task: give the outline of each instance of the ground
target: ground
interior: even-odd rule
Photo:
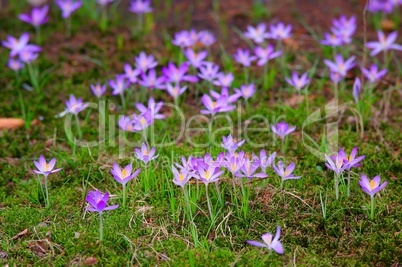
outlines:
[[[395,54],[387,75],[375,88],[376,100],[362,130],[356,122],[351,93],[354,78],[360,75],[358,68],[348,74],[339,104],[343,107],[335,117],[320,120],[303,128],[306,117],[320,108],[322,113],[333,97],[332,83],[327,79],[327,69],[321,60],[332,56],[316,42],[331,25],[331,19],[342,14],[357,16],[358,30],[350,53],[356,55],[358,64],[381,63],[381,59],[362,56],[364,36],[371,40],[377,39],[372,15],[367,15],[365,31],[363,19],[364,1],[266,1],[267,11],[252,6],[251,1],[218,1],[218,6],[209,1],[153,1],[155,13],[147,17],[147,33],[139,35],[131,30],[137,19],[124,8],[127,1],[122,2],[106,31],[100,31],[98,25],[83,9],[73,16],[72,38],[65,37],[65,25],[56,8],[52,8],[50,22],[43,27],[43,52],[35,63],[42,72],[41,91],[26,91],[22,85],[31,85],[26,72],[18,84],[13,72],[7,68],[8,50],[0,48],[0,117],[25,118],[20,104],[24,103],[26,120],[33,119],[32,124],[18,129],[0,131],[0,264],[7,266],[317,266],[402,266],[401,130],[402,106],[400,54]],[[258,97],[251,98],[250,109],[230,114],[234,123],[243,127],[253,115],[261,115],[271,123],[281,118],[298,128],[290,137],[286,153],[280,153],[280,145],[269,130],[248,134],[251,141],[261,143],[267,151],[277,151],[279,157],[296,162],[296,172],[303,179],[286,182],[282,190],[277,174],[270,170],[268,179],[247,181],[246,187],[251,191],[246,215],[231,201],[231,177],[226,173],[219,185],[224,192],[224,204],[219,203],[217,194],[212,190],[212,201],[218,214],[215,224],[210,224],[204,189],[195,197],[198,206],[195,221],[198,237],[196,242],[184,214],[185,205],[181,189],[173,186],[170,166],[182,156],[210,154],[217,156],[223,149],[219,146],[222,135],[230,134],[221,128],[228,126],[224,120],[216,120],[211,127],[221,130],[214,140],[209,140],[205,133],[189,133],[193,142],[206,143],[208,147],[195,147],[183,137],[174,145],[156,148],[160,158],[148,167],[149,177],[153,183],[152,190],[144,190],[142,181],[148,168],[134,160],[134,149],[127,145],[124,151],[118,150],[124,138],[117,135],[117,125],[109,122],[118,116],[135,112],[135,94],[129,95],[127,111],[122,110],[119,99],[108,92],[107,101],[107,128],[108,138],[104,146],[86,148],[73,146],[65,134],[64,119],[55,117],[65,109],[64,102],[71,93],[89,102],[97,102],[89,89],[90,84],[106,81],[122,71],[125,62],[133,63],[134,57],[141,51],[154,54],[161,66],[178,58],[179,51],[169,43],[175,31],[186,29],[211,30],[220,41],[211,48],[211,58],[225,69],[236,74],[235,88],[243,82],[243,71],[230,57],[239,46],[248,47],[238,32],[244,31],[247,25],[262,22],[282,21],[293,25],[294,37],[286,43],[287,54],[286,62],[274,61],[270,68],[270,88],[259,88]],[[349,151],[357,145],[361,154],[367,156],[360,167],[352,172],[351,197],[346,197],[345,186],[341,184],[341,198],[336,200],[333,188],[333,173],[325,167],[324,160],[311,153],[303,132],[311,136],[319,145],[314,149],[324,153],[328,147],[320,139],[327,121],[338,122],[339,146]],[[120,203],[121,187],[111,178],[110,169],[114,161],[123,165],[133,161],[136,167],[142,167],[142,174],[130,184],[127,208],[107,212],[104,217],[105,235],[103,242],[98,241],[98,215],[85,212],[85,195],[91,187],[112,193],[111,204]],[[30,8],[7,1],[0,1],[0,39],[4,40],[7,34],[18,36],[26,30],[34,40],[34,31],[30,26],[17,20],[17,15]],[[55,157],[62,171],[50,176],[50,207],[45,207],[34,171],[34,162],[42,153],[49,159]],[[359,173],[365,173],[370,177],[377,175],[388,182],[386,189],[377,195],[375,219],[368,217],[369,198],[358,185]],[[181,126],[178,115],[168,108],[164,108],[165,120],[156,122],[154,134],[157,144],[175,139]],[[309,88],[308,104],[290,90],[283,80],[292,70],[309,71],[314,78]],[[275,231],[277,224],[282,228],[281,240],[285,248],[285,255],[280,255],[247,245],[246,240],[259,240],[262,233]],[[93,110],[80,114],[84,140],[98,139],[98,112]],[[200,103],[193,87],[181,105],[187,119],[199,113]],[[163,92],[152,92],[155,98],[171,104],[173,100]],[[260,151],[248,141],[242,148],[249,153]],[[263,72],[253,66],[251,80],[258,80]],[[262,118],[250,122],[251,126],[265,127]],[[137,134],[128,134],[127,139],[135,143],[141,137]],[[390,17],[401,35],[399,17]],[[206,93],[210,89],[204,84],[200,90]]]

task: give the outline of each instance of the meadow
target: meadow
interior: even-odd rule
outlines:
[[[29,1],[0,1],[0,266],[402,266],[402,159],[401,155],[402,135],[402,39],[401,24],[402,2],[394,0],[346,1],[271,1],[212,1],[83,0]]]

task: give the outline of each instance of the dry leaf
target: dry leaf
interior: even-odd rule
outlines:
[[[387,19],[385,19],[381,21],[381,29],[384,31],[393,31],[395,28],[395,23],[391,20]]]
[[[98,261],[95,257],[89,257],[85,259],[83,263],[85,267],[86,266],[90,266],[95,265],[99,262]]]
[[[299,47],[298,43],[293,39],[289,38],[286,39],[285,40],[284,38],[283,43],[293,51],[297,51]]]
[[[16,129],[24,126],[25,123],[24,120],[17,118],[0,118],[0,130],[7,129]]]
[[[27,234],[28,234],[28,229],[25,229],[19,233],[12,238],[12,240],[18,239],[19,238]]]
[[[285,104],[288,106],[292,106],[290,107],[297,106],[300,102],[301,104],[304,100],[304,96],[297,94],[293,94],[291,98],[285,100]]]
[[[37,241],[33,241],[28,243],[28,246],[29,248],[36,256],[41,257],[45,257],[48,252],[49,246],[48,242],[47,242],[43,240],[39,240]]]

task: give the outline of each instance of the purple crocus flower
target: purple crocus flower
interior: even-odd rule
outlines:
[[[199,34],[196,30],[192,29],[187,32],[188,34],[189,42],[193,44],[194,45],[198,42],[199,38]]]
[[[102,6],[106,6],[108,4],[113,2],[115,0],[96,0],[97,3]]]
[[[348,166],[344,161],[345,157],[346,157],[345,152],[341,150],[333,159],[330,157],[326,155],[325,156],[325,157],[327,161],[325,164],[327,167],[329,169],[333,171],[339,176]]]
[[[271,125],[271,130],[272,130],[274,134],[278,135],[281,139],[284,139],[286,136],[295,131],[296,127],[297,126],[293,126],[291,127],[290,125],[283,121],[281,121],[275,125]]]
[[[286,77],[285,79],[288,84],[292,86],[298,91],[299,91],[307,85],[310,81],[309,77],[308,79],[308,74],[307,72],[303,74],[299,77],[296,71],[292,73],[292,77],[291,79]]]
[[[221,91],[221,93],[219,93],[213,90],[210,90],[210,93],[213,98],[218,101],[223,101],[223,98],[227,103],[231,104],[236,102],[240,96],[239,94],[234,94],[230,95],[227,87],[223,87]]]
[[[213,182],[217,182],[222,174],[224,173],[224,171],[220,171],[220,168],[215,166],[209,165],[208,164],[205,166],[198,165],[197,168],[198,176],[199,180],[203,182],[206,185]]]
[[[44,5],[44,6],[40,8],[34,7],[31,12],[31,14],[21,14],[17,17],[22,21],[28,23],[32,25],[37,28],[38,27],[44,24],[48,21],[48,15],[49,7],[48,5]]]
[[[291,163],[286,167],[283,163],[282,161],[279,161],[277,166],[273,164],[273,168],[276,173],[282,178],[282,182],[283,181],[290,179],[299,179],[302,177],[300,176],[296,176],[293,174],[292,173],[295,167],[295,163]]]
[[[39,53],[41,50],[41,48],[35,45],[33,45],[27,44],[19,53],[19,59],[24,63],[28,63],[28,64],[35,60],[39,55]]]
[[[362,190],[373,198],[376,193],[385,188],[385,186],[389,183],[386,181],[381,184],[381,179],[379,175],[374,177],[371,181],[370,181],[365,174],[361,174],[361,178],[359,181],[359,185],[361,186]]]
[[[161,90],[165,88],[165,78],[163,77],[157,77],[155,69],[151,69],[148,73],[148,74],[143,73],[141,76],[141,78],[138,82],[140,85],[145,87],[151,90],[154,89],[159,89]]]
[[[107,191],[104,195],[101,191],[98,190],[94,191],[89,189],[86,199],[89,205],[87,208],[88,211],[101,213],[104,211],[117,209],[119,205],[107,206],[107,203],[109,199],[109,194]]]
[[[251,160],[247,158],[245,158],[242,166],[239,171],[235,174],[237,177],[250,179],[255,178],[266,178],[268,175],[263,172],[257,173],[256,174],[256,170],[260,167],[258,163],[256,163]]]
[[[179,83],[182,81],[186,81],[194,83],[198,81],[198,79],[196,76],[190,75],[187,74],[189,68],[187,64],[188,63],[184,63],[177,67],[176,67],[174,63],[170,62],[167,66],[162,68],[162,72],[164,76],[166,82],[171,83]]]
[[[226,162],[223,163],[223,166],[226,168],[234,175],[243,167],[245,159],[244,160],[244,156],[238,156],[240,155],[244,155],[244,152],[241,152],[238,154],[228,152],[228,156],[226,156]]]
[[[216,42],[216,40],[214,36],[211,32],[207,31],[200,31],[198,34],[198,38],[199,42],[203,44],[203,45],[208,47],[212,45],[212,44]]]
[[[170,84],[166,84],[166,89],[169,94],[175,99],[176,99],[182,94],[186,91],[187,87],[186,86],[180,87],[179,84],[174,84],[176,85]]]
[[[192,174],[185,169],[180,168],[180,171],[179,171],[173,166],[172,165],[172,170],[174,178],[173,181],[174,184],[183,188],[188,182],[191,179],[192,175]]]
[[[244,144],[245,140],[238,140],[234,138],[233,138],[231,134],[228,134],[230,135],[226,137],[224,136],[222,137],[223,141],[220,145],[230,153],[234,153],[238,148]]]
[[[248,26],[247,25],[247,30],[244,34],[244,36],[258,44],[263,43],[267,36],[266,27],[267,26],[263,23],[261,23],[256,26],[258,27]]]
[[[373,83],[379,80],[385,76],[387,72],[387,69],[379,70],[378,66],[376,64],[372,64],[369,69],[361,68],[363,75],[367,78],[369,82]]]
[[[333,83],[338,84],[343,78],[344,77],[340,74],[336,72],[330,72],[330,78]]]
[[[66,110],[61,114],[71,113],[75,115],[84,110],[88,107],[89,104],[83,102],[82,98],[77,98],[73,95],[71,94],[69,98],[70,99],[66,101]]]
[[[325,59],[324,62],[329,68],[331,72],[334,72],[339,74],[343,77],[345,77],[348,71],[354,67],[355,66],[354,59],[355,61],[355,57],[353,56],[348,59],[345,62],[343,57],[341,54],[337,54],[335,57],[335,61],[334,62]]]
[[[234,57],[235,61],[239,63],[245,67],[249,67],[251,66],[251,62],[257,59],[257,57],[253,56],[251,56],[250,51],[246,49],[242,49],[238,48],[236,54],[235,52]]]
[[[258,66],[262,66],[264,65],[270,60],[280,56],[282,53],[282,51],[274,51],[274,46],[270,44],[264,48],[259,46],[254,49],[254,53],[255,53],[258,59],[257,64]]]
[[[319,42],[324,45],[329,46],[335,47],[340,46],[343,44],[342,38],[340,36],[333,33],[324,33],[324,39]]]
[[[72,0],[56,0],[56,4],[58,5],[62,12],[62,17],[65,19],[69,17],[75,11],[82,6],[82,2],[79,0],[76,1]]]
[[[279,241],[280,237],[281,229],[278,225],[274,239],[272,233],[266,233],[261,236],[263,243],[256,241],[252,240],[248,240],[247,243],[250,245],[258,247],[262,247],[266,248],[270,250],[274,250],[275,252],[279,254],[283,254],[284,253],[284,249],[282,243]]]
[[[280,22],[275,25],[270,25],[270,31],[267,35],[267,38],[279,40],[287,39],[291,37],[291,33],[292,27],[291,25],[285,25],[284,23]]]
[[[112,79],[108,81],[109,86],[113,89],[112,94],[115,95],[120,95],[124,94],[124,91],[128,88],[129,84],[127,80],[125,79],[125,75],[116,75],[115,79]]]
[[[172,44],[178,46],[182,48],[189,47],[193,46],[195,42],[194,41],[194,40],[190,38],[189,33],[188,31],[184,30],[174,34],[174,39],[172,40]]]
[[[151,148],[150,150],[144,142],[141,147],[141,149],[137,148],[135,148],[135,154],[137,158],[138,159],[142,161],[146,164],[148,164],[149,161],[156,159],[159,155],[155,155],[156,149],[157,148]]]
[[[139,167],[135,172],[132,172],[132,164],[128,164],[125,168],[121,169],[119,165],[116,163],[114,163],[111,170],[111,174],[112,174],[114,179],[118,182],[123,185],[125,185],[131,180],[137,177],[141,170]]]
[[[265,150],[264,149],[260,151],[260,154],[258,158],[256,155],[253,155],[253,159],[256,164],[259,164],[260,167],[265,174],[267,168],[271,166],[272,166],[276,156],[276,152],[274,152],[269,156],[267,156],[267,154]]]
[[[149,13],[153,11],[153,9],[151,6],[151,2],[148,0],[132,0],[130,3],[129,11],[135,13],[140,14]]]
[[[370,56],[374,56],[381,52],[382,51],[387,51],[392,49],[397,50],[402,50],[402,45],[396,44],[395,43],[395,42],[397,38],[397,32],[395,31],[391,33],[386,37],[382,31],[377,31],[379,41],[377,42],[368,42],[365,46],[371,49],[372,49]]]
[[[365,155],[364,155],[357,157],[356,156],[358,151],[358,147],[354,147],[351,152],[349,156],[349,158],[347,155],[345,151],[341,149],[341,155],[344,155],[344,163],[346,166],[345,170],[346,169],[349,170],[354,167],[358,167],[360,166],[359,162],[363,160],[365,157]]]
[[[216,75],[216,79],[213,83],[214,85],[219,86],[226,88],[232,87],[231,86],[234,79],[234,77],[232,73],[228,73],[226,74],[222,72],[221,72]]]
[[[357,27],[356,22],[356,18],[357,17],[353,16],[348,19],[346,16],[343,15],[338,18],[340,19],[334,19],[333,22],[333,26],[331,30],[333,34],[339,37],[343,44],[348,44],[352,42],[352,37],[355,32]]]
[[[21,61],[17,59],[9,58],[9,60],[7,64],[8,67],[14,71],[17,71],[23,68],[24,66],[23,62],[21,62]]]
[[[28,44],[30,38],[28,33],[23,33],[18,40],[15,37],[8,35],[6,41],[2,41],[2,45],[7,48],[11,50],[10,52],[10,56],[14,58],[17,54],[18,55],[28,47],[28,50],[39,52],[42,50],[39,46]]]
[[[103,85],[99,83],[92,85],[91,83],[90,88],[92,92],[97,98],[101,98],[104,94],[105,93],[107,88],[106,89],[106,85]]]
[[[133,114],[132,116],[133,130],[134,132],[138,132],[142,131],[147,128],[152,124],[154,120],[152,116],[151,111],[149,108],[145,113],[138,114]]]
[[[141,73],[141,70],[137,69],[133,69],[130,64],[126,63],[124,66],[124,72],[125,72],[123,76],[128,79],[129,83],[134,84],[138,82],[138,77]]]
[[[212,101],[211,97],[205,94],[204,94],[201,100],[205,108],[204,110],[201,110],[201,114],[208,114],[215,115],[216,113],[223,112],[227,112],[232,110],[236,107],[232,105],[228,105],[227,99],[226,97],[222,97],[216,100],[217,101]]]
[[[129,117],[123,115],[123,116],[120,117],[118,121],[118,124],[121,129],[128,132],[134,132],[134,126],[136,122],[136,121]]]
[[[163,119],[166,117],[162,114],[158,114],[162,107],[163,107],[164,103],[163,101],[157,102],[153,99],[155,98],[150,97],[148,100],[148,106],[146,106],[141,103],[136,103],[136,108],[143,114],[148,112],[149,110],[152,118],[153,119]]]
[[[205,61],[204,61],[207,56],[207,51],[201,51],[197,53],[192,49],[191,48],[187,48],[186,50],[185,48],[184,54],[188,61],[188,65],[189,64],[195,68],[198,68],[203,65]]]
[[[34,161],[35,167],[36,165],[37,170],[33,170],[36,174],[40,174],[45,176],[46,178],[49,174],[58,172],[62,169],[61,168],[57,169],[54,169],[56,162],[56,158],[51,159],[48,164],[47,162],[43,155],[40,155],[40,156],[38,161]]]
[[[251,83],[252,84],[246,85],[241,85],[240,89],[235,88],[234,91],[235,89],[236,94],[237,94],[245,99],[246,101],[254,95],[256,91],[255,85]]]
[[[158,64],[153,55],[148,55],[144,52],[142,52],[136,57],[135,58],[135,65],[136,69],[138,69],[142,71],[142,73],[145,73],[147,70],[155,68]]]
[[[219,70],[219,66],[215,64],[212,62],[205,62],[199,69],[198,77],[199,77],[204,80],[211,82],[217,77]]]
[[[353,86],[353,91],[352,93],[354,98],[357,104],[359,101],[359,96],[362,88],[361,87],[361,82],[359,78],[356,78],[356,79]]]

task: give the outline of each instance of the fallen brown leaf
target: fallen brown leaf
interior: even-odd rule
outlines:
[[[294,39],[288,38],[289,39],[285,39],[284,38],[283,43],[293,51],[297,51],[299,47],[299,44]]]
[[[0,118],[0,130],[7,129],[16,129],[24,126],[25,123],[24,120],[17,118]]]
[[[288,106],[292,106],[290,107],[297,106],[300,102],[301,104],[304,100],[304,96],[297,94],[295,94],[291,96],[291,98],[285,100],[285,104]]]
[[[395,28],[395,23],[391,20],[387,19],[385,19],[381,21],[381,29],[384,31],[393,31]]]
[[[12,238],[12,240],[18,239],[19,238],[27,234],[28,234],[28,229],[25,229],[19,233]]]
[[[98,261],[95,257],[90,257],[86,258],[83,262],[84,266],[90,266],[95,265],[99,262]]]

